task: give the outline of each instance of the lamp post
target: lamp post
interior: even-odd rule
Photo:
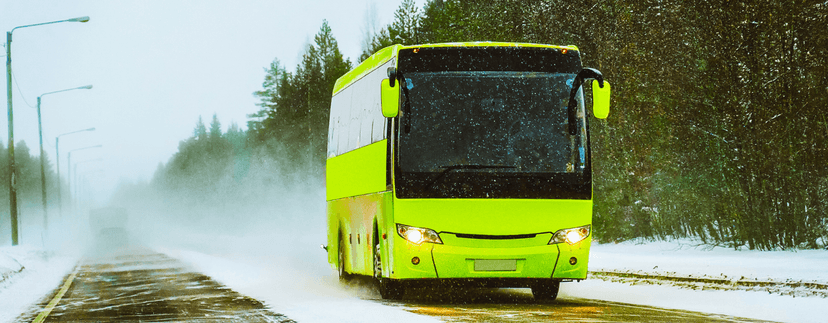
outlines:
[[[12,235],[12,245],[15,246],[18,244],[18,228],[17,221],[18,213],[16,193],[16,181],[15,174],[16,174],[14,154],[13,109],[12,88],[11,49],[12,35],[14,30],[20,28],[30,27],[63,22],[89,22],[89,16],[29,25],[18,26],[7,32],[7,38],[5,47],[6,51],[7,101],[9,144],[8,152],[9,156],[9,186],[10,212]]]
[[[37,97],[37,103],[38,127],[39,133],[40,155],[40,165],[41,177],[42,195],[43,217],[44,225],[44,231],[48,229],[47,202],[45,167],[45,154],[43,148],[42,123],[41,114],[41,98],[46,95],[51,94],[73,90],[82,89],[91,89],[92,85],[84,86],[73,88],[50,92],[45,93]],[[58,190],[60,189],[58,185]]]
[[[59,138],[62,136],[81,132],[90,131],[94,131],[95,129],[94,127],[92,128],[84,129],[62,134],[56,137],[56,142],[55,149],[56,147],[57,177],[58,196],[59,212],[60,216],[62,216],[62,203],[61,190],[62,192],[61,183],[60,170],[59,159],[60,161],[59,152]]]
[[[68,156],[67,169],[69,173],[67,176],[69,182],[68,183],[69,189],[71,194],[72,186],[72,171],[71,173],[72,167],[71,160],[72,152],[82,150],[102,147],[102,145],[96,145],[94,146],[90,146],[79,148],[69,151]]]

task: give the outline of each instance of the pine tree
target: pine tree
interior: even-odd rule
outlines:
[[[221,138],[222,134],[221,125],[217,117],[217,114],[214,113],[212,119],[210,126],[209,135],[210,140]]]
[[[378,50],[396,44],[411,45],[421,43],[425,40],[422,36],[420,24],[421,25],[423,17],[413,0],[403,0],[395,13],[395,19],[390,25],[373,35],[369,45],[365,48],[359,58],[360,62],[365,60]]]
[[[416,6],[414,0],[403,0],[399,7],[395,13],[395,20],[388,28],[390,38],[395,43],[406,45],[412,45],[420,42],[419,36],[420,22],[422,18],[419,10]]]
[[[205,124],[204,124],[201,116],[199,116],[198,120],[194,129],[193,135],[194,139],[199,140],[207,139],[206,138],[207,134],[207,130]]]

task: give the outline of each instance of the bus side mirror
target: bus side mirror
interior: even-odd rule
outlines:
[[[390,87],[395,87],[395,83],[397,76],[396,69],[393,67],[388,67],[387,70],[387,75],[390,83]]]
[[[397,116],[399,112],[399,92],[398,87],[394,87],[394,82],[392,77],[388,79],[383,79],[381,83],[381,108],[383,116],[387,118],[392,118]]]
[[[598,80],[592,80],[593,104],[593,114],[596,118],[601,119],[606,119],[609,113],[610,109],[610,99],[611,87],[609,82],[605,81],[603,83],[604,87],[601,87]]]

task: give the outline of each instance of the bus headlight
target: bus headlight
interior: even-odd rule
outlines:
[[[585,226],[560,230],[556,231],[548,244],[554,244],[561,243],[565,242],[571,245],[575,244],[583,240],[589,236],[590,232],[590,225]]]
[[[424,242],[428,242],[432,243],[441,244],[443,243],[438,234],[434,230],[423,228],[414,227],[406,225],[400,224],[396,224],[397,228],[397,233],[404,239],[415,244],[420,244]]]

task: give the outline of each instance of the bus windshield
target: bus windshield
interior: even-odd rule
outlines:
[[[570,136],[567,130],[566,104],[575,74],[508,71],[453,71],[449,72],[419,72],[404,74],[410,102],[410,111],[401,122],[399,149],[399,166],[401,171],[418,173],[437,172],[541,173],[568,173],[583,172],[585,165],[585,142],[580,135]]]
[[[523,198],[546,199],[590,199],[592,194],[589,149],[583,105],[579,100],[576,136],[568,135],[567,104],[574,77],[582,69],[578,51],[546,48],[484,47],[451,47],[447,48],[417,48],[400,50],[398,67],[404,91],[400,91],[402,108],[394,128],[394,190],[398,198]]]

